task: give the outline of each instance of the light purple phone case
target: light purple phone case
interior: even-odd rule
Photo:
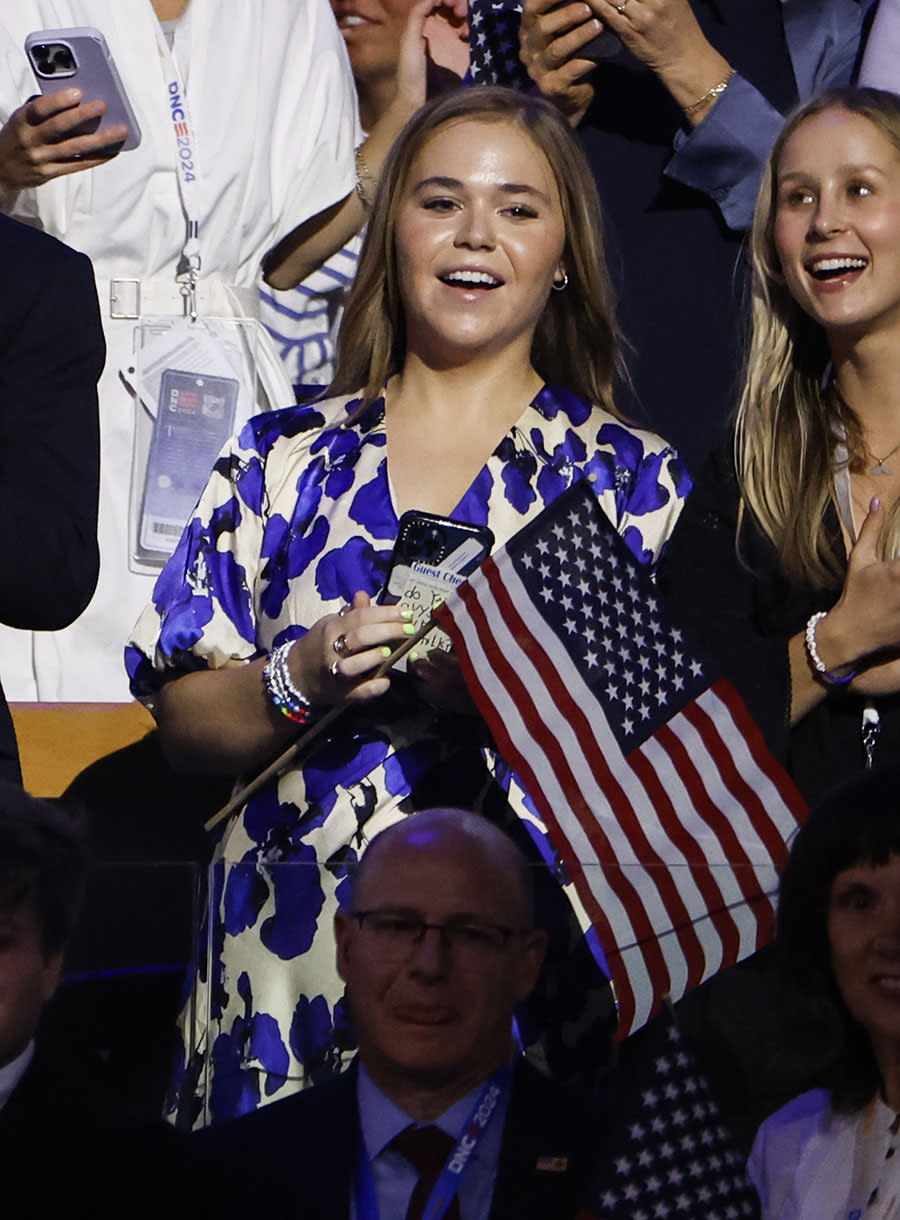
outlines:
[[[120,124],[125,124],[129,129],[129,134],[121,147],[123,151],[138,147],[141,140],[141,131],[103,34],[93,26],[33,31],[25,40],[25,50],[43,95],[51,95],[75,86],[82,90],[84,102],[99,98],[107,103],[107,111],[98,125],[77,134],[84,134],[89,130],[102,130]],[[38,72],[33,47],[61,43],[67,46],[74,57],[76,66],[73,71],[46,76]]]

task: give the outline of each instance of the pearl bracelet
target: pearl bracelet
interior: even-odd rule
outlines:
[[[311,703],[295,684],[289,670],[288,657],[295,641],[291,640],[278,646],[270,655],[263,669],[263,682],[268,696],[280,713],[297,724],[304,725],[309,722],[313,714]]]
[[[816,642],[816,632],[819,622],[826,617],[828,611],[820,611],[812,615],[807,622],[805,630],[805,643],[807,652],[812,663],[817,672],[821,674],[825,681],[830,685],[843,686],[852,681],[857,676],[857,672],[854,668],[847,675],[839,676],[829,671],[819,655]]]

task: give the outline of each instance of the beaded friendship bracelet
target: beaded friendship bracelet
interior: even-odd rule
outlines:
[[[288,657],[295,641],[291,640],[281,644],[271,653],[263,669],[263,680],[267,695],[280,713],[290,720],[300,725],[306,725],[313,717],[312,705],[295,684],[289,670]]]
[[[820,611],[812,615],[806,624],[805,633],[805,643],[807,652],[812,663],[817,672],[821,674],[825,681],[830,685],[841,686],[848,684],[857,676],[857,670],[853,669],[846,676],[839,676],[829,671],[819,655],[816,642],[816,632],[819,622],[826,617],[827,611]]]

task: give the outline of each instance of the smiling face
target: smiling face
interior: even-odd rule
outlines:
[[[836,107],[805,119],[787,139],[777,166],[773,234],[775,247],[789,292],[802,309],[823,326],[831,341],[843,334],[852,339],[878,331],[900,332],[900,154],[886,135],[866,117]]]
[[[395,245],[398,283],[405,316],[407,353],[434,365],[458,364],[479,355],[512,351],[528,364],[535,327],[547,302],[553,280],[561,278],[565,228],[557,184],[546,157],[518,125],[510,121],[456,120],[438,129],[417,154],[404,185],[396,214]]]
[[[839,873],[832,884],[828,908],[828,937],[835,980],[849,1011],[864,1027],[872,1041],[878,1064],[896,1063],[900,1054],[900,856],[894,855],[882,866],[860,863]]]
[[[399,1103],[412,1090],[438,1090],[460,1098],[510,1057],[511,1027],[514,1006],[532,990],[541,966],[545,938],[540,931],[511,936],[505,946],[487,951],[481,960],[463,960],[431,930],[403,961],[380,959],[376,941],[367,921],[361,925],[343,910],[336,917],[338,965],[355,1016],[361,1057],[376,1084]],[[357,884],[352,909],[383,912],[440,924],[450,920],[520,929],[528,917],[519,877],[507,843],[487,846],[431,814],[419,814],[390,832],[391,840],[377,845]]]
[[[393,77],[398,63],[400,44],[414,0],[332,0],[332,7],[347,49],[354,75],[365,82],[383,76]]]

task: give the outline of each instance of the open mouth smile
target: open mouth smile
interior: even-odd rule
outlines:
[[[489,272],[481,270],[458,269],[442,274],[437,277],[445,284],[455,287],[485,289],[490,290],[502,286],[503,280]]]
[[[370,19],[354,14],[345,14],[338,19],[338,25],[341,30],[350,29],[365,25],[375,24]]]
[[[848,275],[863,271],[868,265],[868,259],[860,256],[838,256],[820,257],[809,261],[806,265],[807,271],[816,279],[822,282],[842,278]]]

